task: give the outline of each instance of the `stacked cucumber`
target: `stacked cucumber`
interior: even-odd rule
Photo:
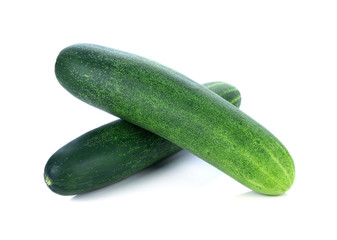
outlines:
[[[292,185],[295,175],[294,163],[289,153],[279,140],[253,119],[238,109],[241,100],[239,91],[229,84],[218,82],[201,85],[175,71],[150,60],[128,53],[100,46],[88,44],[78,44],[63,49],[57,59],[55,67],[56,76],[61,85],[76,97],[87,103],[114,115],[121,119],[88,132],[59,149],[47,162],[44,175],[45,181],[51,190],[62,195],[73,195],[94,190],[121,180],[183,149],[187,150],[214,166],[249,188],[260,193],[270,195],[279,195],[287,191]]]

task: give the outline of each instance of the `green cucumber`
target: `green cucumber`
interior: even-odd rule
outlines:
[[[45,182],[52,191],[61,195],[74,195],[91,191],[112,184],[138,172],[151,165],[181,150],[181,148],[174,144],[150,132],[125,121],[120,119],[90,131],[70,142],[61,148],[50,157],[45,167],[44,174]],[[221,82],[206,83],[204,85],[239,108],[241,101],[241,97],[239,91],[234,87],[228,84]]]
[[[77,44],[63,49],[56,60],[55,69],[56,76],[61,85],[71,93],[83,101],[154,133],[187,150],[214,166],[254,191],[269,195],[280,195],[287,191],[293,183],[295,176],[295,169],[293,161],[289,153],[282,143],[271,133],[250,117],[210,90],[185,76],[173,70],[155,62],[133,54],[92,44]]]

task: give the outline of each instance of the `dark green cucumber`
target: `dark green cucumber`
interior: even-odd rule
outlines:
[[[183,75],[171,69],[145,58],[128,53],[104,47],[90,44],[78,44],[66,48],[60,52],[56,62],[55,69],[56,76],[62,86],[75,96],[87,103],[106,111],[138,126],[154,133],[191,152],[224,172],[249,188],[257,192],[270,195],[280,195],[289,189],[293,183],[295,176],[295,169],[293,161],[289,153],[282,143],[272,134],[253,119],[213,92]]]
[[[44,175],[45,180],[49,188],[56,193],[63,195],[73,195],[88,192],[112,184],[140,171],[149,166],[181,150],[178,146],[148,131],[134,125],[123,120],[117,120],[88,132],[65,145],[52,155],[45,166]],[[234,87],[228,84],[221,82],[206,83],[205,85],[210,89],[236,106],[240,107],[241,97],[239,91]]]

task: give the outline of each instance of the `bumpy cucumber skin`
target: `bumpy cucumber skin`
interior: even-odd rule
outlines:
[[[191,80],[182,74],[150,60],[128,53],[100,46],[89,44],[76,44],[61,51],[56,61],[55,70],[56,76],[62,86],[75,96],[85,102],[115,115],[162,137],[191,152],[219,169],[249,188],[260,193],[270,195],[280,195],[287,191],[293,183],[295,176],[295,167],[292,159],[288,151],[278,139],[262,126],[250,117],[205,87]]]
[[[144,129],[123,120],[117,120],[86,133],[70,142],[61,148],[50,157],[45,167],[44,174],[45,181],[50,189],[54,192],[61,195],[74,195],[91,191],[98,189],[119,181],[138,172],[171,155],[181,150],[178,146]],[[241,101],[241,96],[238,90],[234,87],[228,84],[221,82],[211,82],[204,85],[239,108]]]

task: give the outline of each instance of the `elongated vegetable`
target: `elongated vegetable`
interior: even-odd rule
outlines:
[[[249,188],[257,192],[270,195],[280,195],[289,189],[294,181],[295,173],[294,163],[289,153],[279,140],[253,119],[213,92],[183,75],[175,71],[150,60],[128,53],[100,46],[88,44],[77,44],[62,50],[57,59],[55,67],[56,76],[62,86],[75,96],[87,103],[104,110],[138,126],[154,133],[191,152],[224,172]]]
[[[121,180],[181,150],[178,146],[148,131],[134,125],[123,120],[117,120],[90,131],[70,142],[61,148],[50,157],[45,167],[45,180],[50,189],[56,193],[63,195],[73,195],[88,192],[111,184]],[[241,100],[240,92],[234,87],[228,84],[220,82],[212,82],[204,85],[222,97],[233,103],[235,106],[239,107]]]

